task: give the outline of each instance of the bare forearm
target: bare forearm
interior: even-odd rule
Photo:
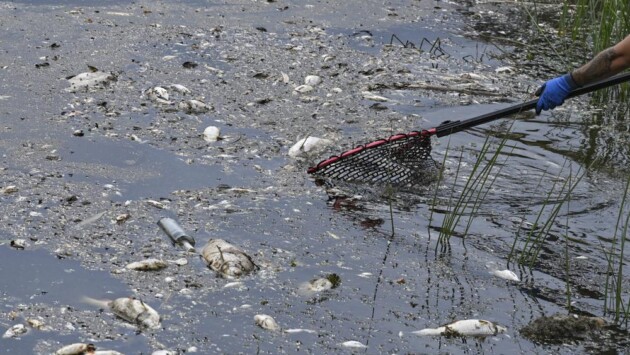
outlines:
[[[618,44],[603,51],[596,55],[591,61],[572,72],[572,76],[576,83],[581,86],[609,77],[629,67],[630,67],[630,35]]]

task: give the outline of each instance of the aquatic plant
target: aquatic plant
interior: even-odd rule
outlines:
[[[466,183],[456,199],[454,198],[455,190],[455,184],[453,185],[447,206],[449,206],[448,211],[444,217],[436,246],[436,251],[439,246],[445,247],[449,242],[452,235],[460,235],[465,236],[468,232],[477,212],[491,189],[504,164],[498,162],[499,157],[501,156],[508,140],[508,135],[504,135],[495,146],[493,136],[488,135],[483,145],[477,154],[477,158],[470,174],[466,179]],[[458,164],[455,175],[455,182],[459,177],[461,164]],[[463,231],[456,231],[460,223],[465,226]],[[463,156],[463,149],[459,159],[461,163]],[[464,216],[468,217],[466,221],[462,222]],[[492,148],[494,148],[494,152],[490,153]],[[509,154],[504,159],[509,159]]]
[[[593,53],[597,53],[613,45],[630,34],[630,9],[627,0],[563,0],[563,9],[560,24],[560,32],[570,36],[574,40],[578,40],[592,47]],[[627,100],[630,89],[629,85],[624,85],[619,88],[602,90],[594,94],[594,98],[599,102],[605,102],[612,98],[623,100]]]
[[[607,268],[606,279],[604,287],[605,300],[604,301],[604,310],[612,314],[616,322],[624,320],[627,328],[630,314],[630,295],[626,300],[624,305],[623,295],[624,275],[623,269],[625,244],[630,226],[630,211],[628,211],[628,193],[630,189],[630,177],[628,177],[626,183],[624,193],[620,205],[615,226],[613,237],[607,252],[603,247],[607,260]]]

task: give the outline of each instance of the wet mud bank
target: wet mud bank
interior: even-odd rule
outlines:
[[[0,339],[0,353],[50,353],[76,342],[131,355],[166,350],[173,353],[248,352],[272,353],[364,351],[368,353],[461,352],[566,352],[624,349],[628,337],[617,329],[614,337],[587,337],[565,346],[526,336],[519,331],[536,319],[564,311],[565,272],[551,261],[565,250],[551,238],[537,267],[518,269],[510,281],[486,265],[503,265],[520,230],[514,217],[532,220],[543,194],[538,187],[564,174],[563,165],[580,166],[562,153],[567,133],[546,116],[523,115],[515,128],[512,153],[497,178],[496,187],[464,241],[454,237],[447,253],[436,253],[435,221],[433,201],[437,189],[440,203],[449,199],[448,185],[460,189],[486,136],[503,130],[501,122],[434,141],[433,158],[441,162],[448,147],[461,147],[461,161],[447,157],[444,182],[410,193],[322,186],[305,173],[307,167],[345,148],[396,133],[438,126],[443,120],[466,118],[527,99],[541,79],[504,55],[517,47],[502,42],[500,50],[471,27],[490,5],[434,1],[346,2],[257,1],[104,3],[100,8],[81,1],[66,5],[37,2],[0,2],[0,151],[2,155],[0,202],[3,230],[0,236],[0,329],[15,331]],[[610,232],[603,222],[592,222],[618,207],[621,182],[604,175],[581,183],[573,207],[594,212],[567,227],[577,242],[571,246],[572,257],[582,256],[571,271],[576,292],[574,307],[594,315],[602,315],[601,275],[606,257],[593,246]],[[177,247],[156,223],[163,217],[174,218],[196,241],[194,252]],[[288,154],[296,142],[310,136],[327,140],[330,144],[315,153]],[[599,191],[595,179],[607,180],[608,191]],[[124,311],[111,307],[122,299]],[[427,328],[440,334],[424,336]]]

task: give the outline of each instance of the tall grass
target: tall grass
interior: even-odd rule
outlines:
[[[449,242],[452,235],[460,235],[465,236],[468,232],[475,216],[492,187],[504,164],[498,161],[507,143],[508,135],[506,135],[500,140],[496,146],[493,142],[492,136],[488,135],[478,155],[471,172],[459,196],[455,200],[453,196],[455,193],[455,183],[453,186],[449,199],[448,206],[451,206],[444,217],[436,246],[436,251],[439,246],[445,247]],[[460,165],[458,165],[455,176],[455,181],[457,181],[460,173]],[[462,161],[463,155],[463,150],[460,156],[460,162]],[[458,227],[463,227],[463,230],[457,231]],[[504,159],[509,159],[509,153]],[[494,152],[490,151],[494,148]]]
[[[624,192],[620,206],[614,232],[613,238],[610,244],[609,250],[605,252],[608,263],[605,285],[605,299],[604,310],[612,314],[616,322],[624,320],[627,327],[630,314],[630,295],[625,301],[625,306],[623,297],[624,275],[623,271],[625,242],[630,237],[628,234],[630,226],[630,211],[628,211],[628,195],[630,188],[630,176],[626,183]]]
[[[570,35],[572,39],[581,41],[592,47],[593,55],[615,44],[630,34],[630,6],[627,0],[563,0],[563,8],[560,26],[560,32]],[[612,88],[599,91],[593,95],[600,102],[605,102],[612,98],[626,101],[630,95],[630,87],[624,84],[621,88]]]

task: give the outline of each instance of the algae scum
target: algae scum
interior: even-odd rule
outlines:
[[[437,231],[451,203],[451,189],[461,193],[487,135],[505,131],[505,120],[435,141],[432,156],[445,167],[443,180],[413,193],[320,185],[306,173],[306,167],[342,149],[396,133],[434,127],[445,120],[463,119],[502,108],[512,100],[525,100],[542,79],[520,71],[508,44],[500,49],[480,39],[477,29],[502,22],[500,7],[431,1],[351,2],[302,1],[153,2],[58,5],[38,2],[0,2],[1,205],[0,266],[1,329],[15,331],[0,339],[0,353],[51,353],[71,343],[92,343],[98,349],[138,355],[165,349],[173,353],[271,353],[363,351],[369,353],[479,353],[621,351],[628,344],[627,333],[612,326],[582,327],[576,337],[555,341],[524,336],[519,330],[543,317],[566,312],[566,271],[559,262],[565,254],[563,235],[570,235],[572,302],[575,312],[603,316],[602,284],[607,263],[599,243],[610,241],[624,182],[595,172],[579,182],[566,217],[549,232],[534,270],[510,265],[513,275],[504,271],[512,245],[534,219],[551,186],[580,165],[566,158],[584,137],[571,117],[583,108],[574,105],[540,117],[524,115],[514,125],[493,186],[463,239],[452,236],[449,249],[436,253]],[[243,254],[253,270],[221,278],[199,254],[210,239],[224,240],[231,249],[212,251],[218,264]],[[163,217],[174,218],[196,241],[196,253],[175,246],[156,223]],[[327,139],[331,145],[314,155],[287,155],[294,143],[309,136]],[[107,305],[118,299],[126,300],[139,316],[118,316]],[[148,309],[160,315],[158,326],[142,327]],[[449,330],[444,336],[419,336],[422,329]]]

